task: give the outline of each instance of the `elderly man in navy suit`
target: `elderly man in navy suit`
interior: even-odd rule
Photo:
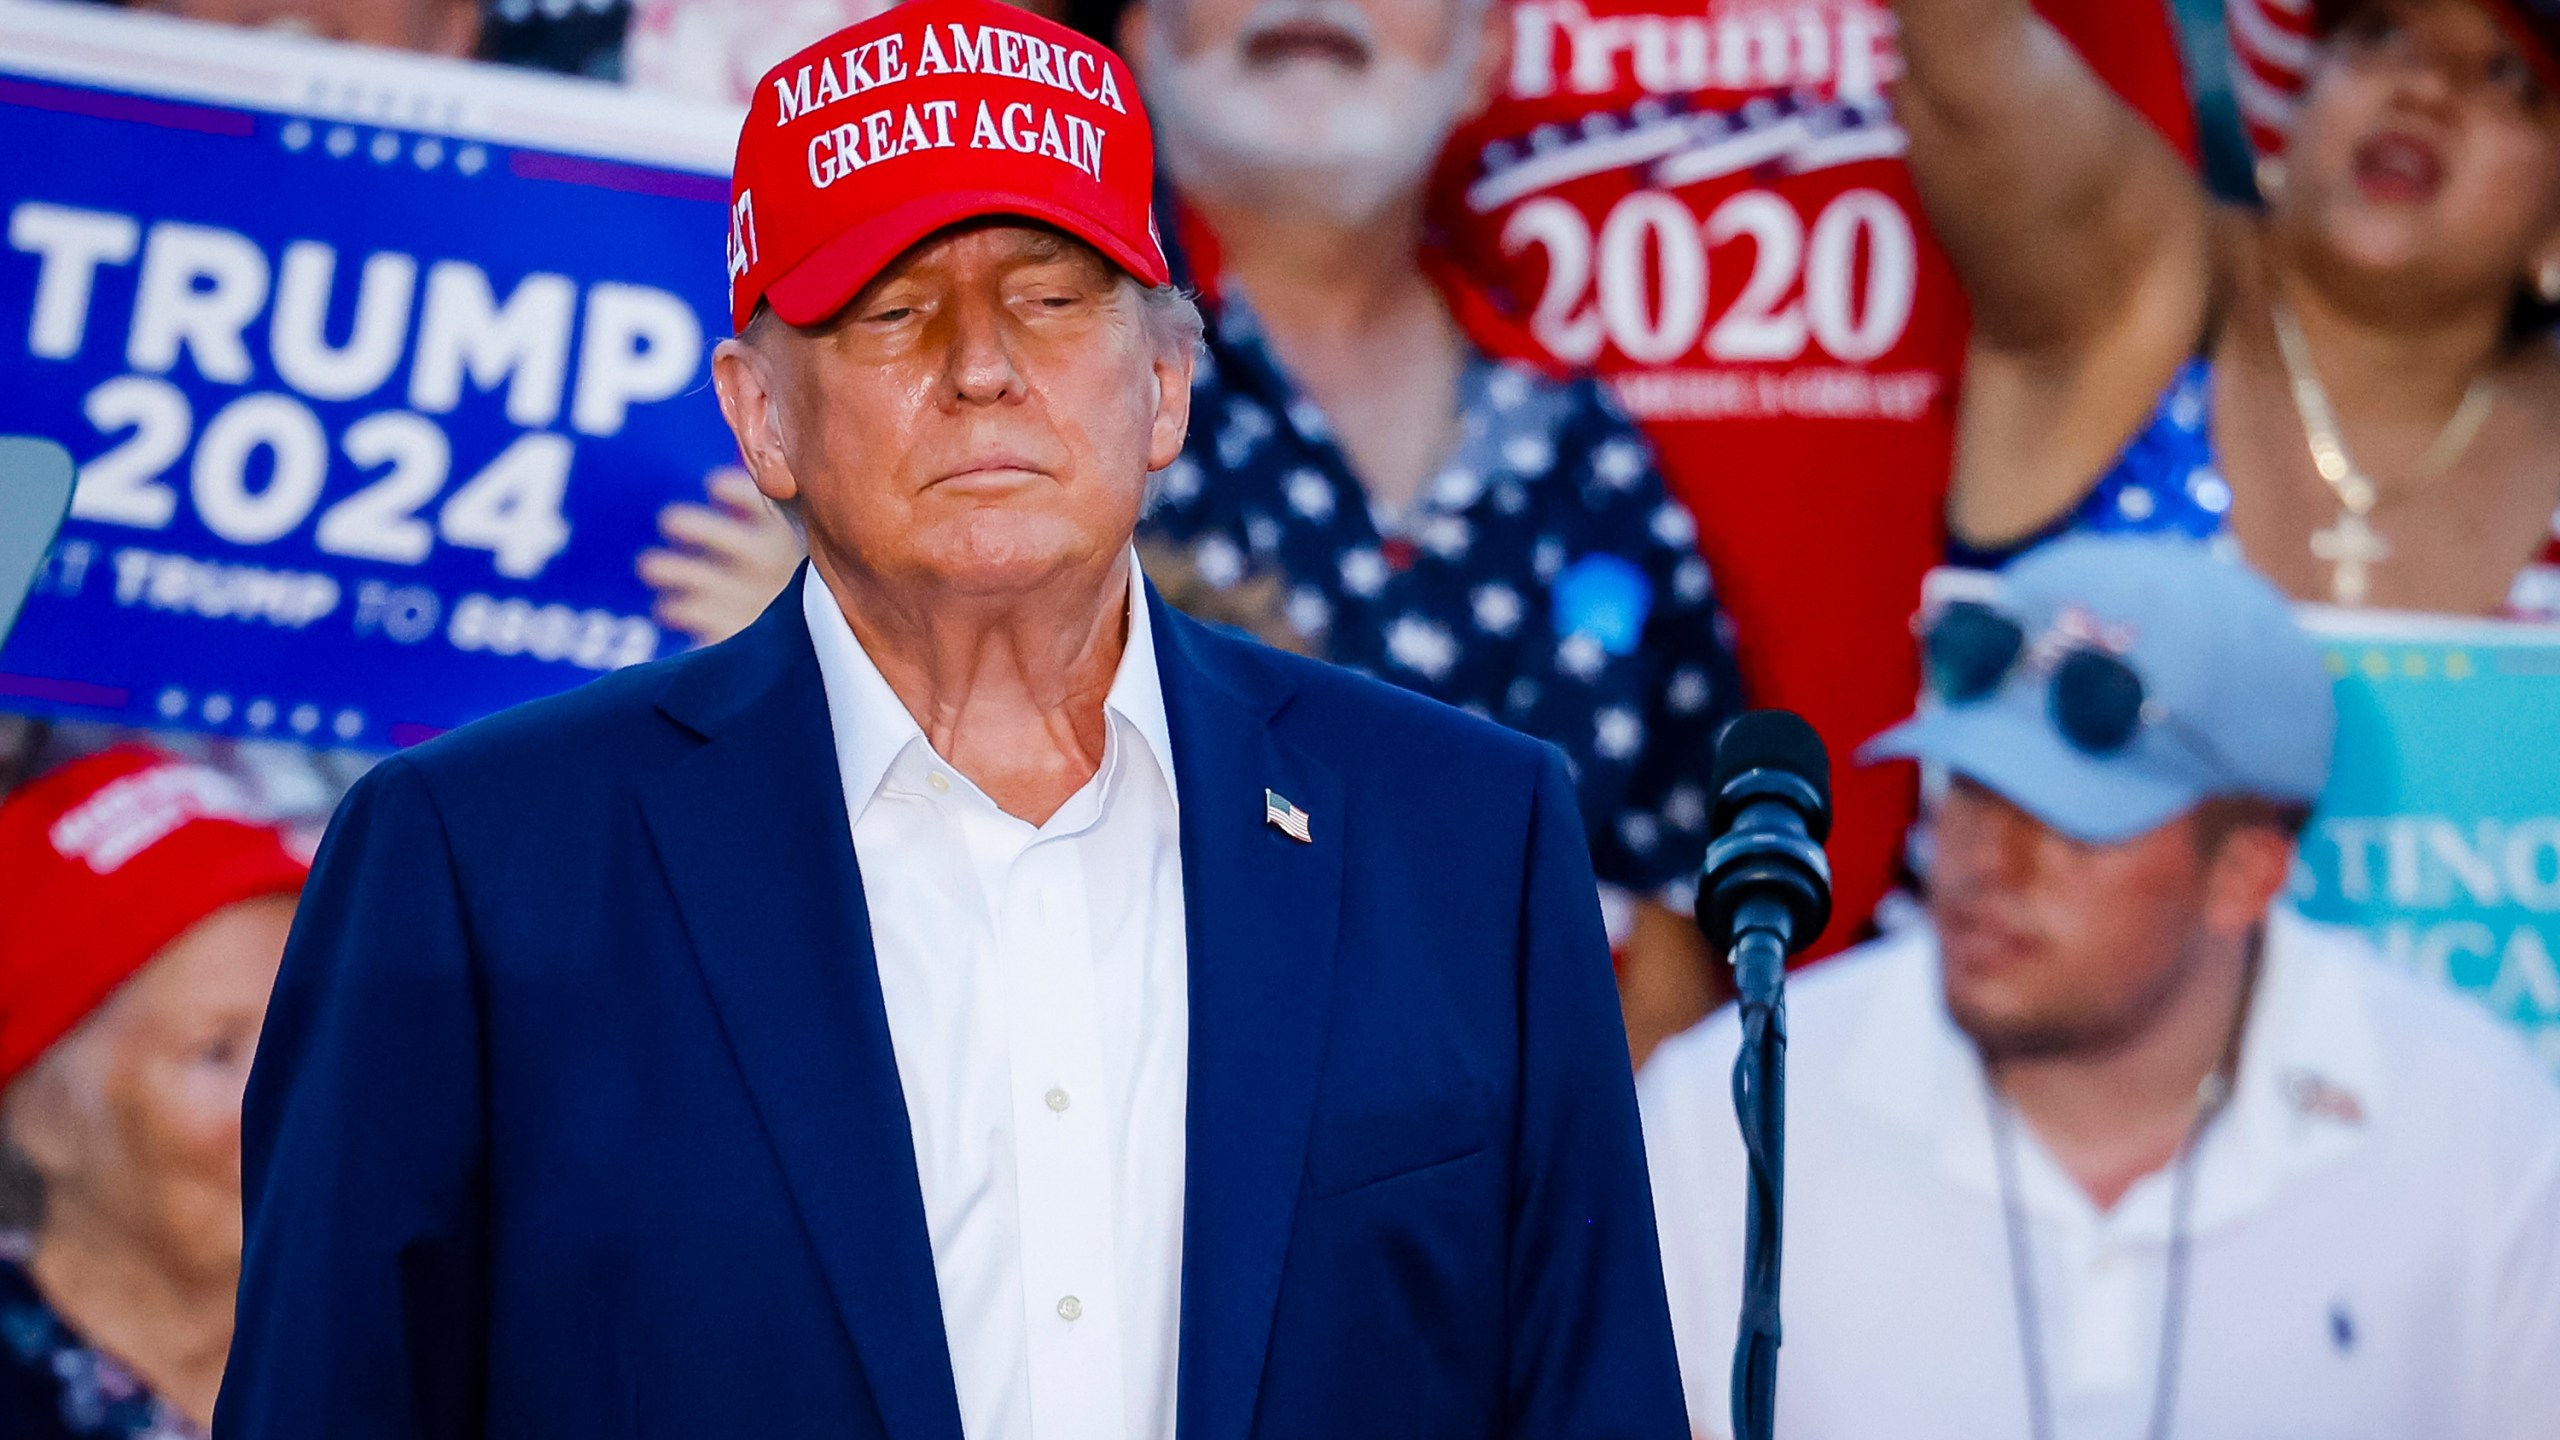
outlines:
[[[1126,70],[1089,42],[988,0],[918,0],[786,61],[759,92],[739,148],[729,255],[738,337],[715,356],[718,395],[758,486],[805,520],[811,566],[758,623],[731,641],[497,717],[383,763],[348,798],[308,888],[248,1097],[246,1258],[237,1345],[215,1422],[222,1440],[774,1436],[912,1440],[1673,1439],[1685,1428],[1627,1060],[1574,793],[1557,755],[1484,721],[1188,622],[1147,590],[1129,546],[1151,471],[1177,456],[1185,431],[1197,316],[1167,281],[1149,210],[1151,141]]]

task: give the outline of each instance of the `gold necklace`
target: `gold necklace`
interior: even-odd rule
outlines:
[[[2353,607],[2366,604],[2371,567],[2390,557],[2390,543],[2370,525],[2369,516],[2380,498],[2378,488],[2346,451],[2336,414],[2316,374],[2306,341],[2291,308],[2279,297],[2270,302],[2275,330],[2294,403],[2317,472],[2336,497],[2342,510],[2333,526],[2314,532],[2308,541],[2313,555],[2332,564],[2332,597],[2339,605]],[[2496,403],[2496,381],[2485,371],[2472,379],[2459,405],[2422,458],[2413,479],[2432,479],[2450,468],[2469,448]]]

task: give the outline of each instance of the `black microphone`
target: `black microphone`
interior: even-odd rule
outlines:
[[[1773,947],[1779,961],[1811,945],[1828,922],[1831,906],[1831,872],[1822,846],[1831,828],[1828,757],[1818,736],[1802,718],[1785,710],[1761,710],[1739,715],[1722,730],[1716,748],[1709,850],[1701,873],[1694,918],[1711,944],[1734,959],[1738,971],[1760,968],[1744,962]],[[1737,981],[1777,978],[1737,974]]]

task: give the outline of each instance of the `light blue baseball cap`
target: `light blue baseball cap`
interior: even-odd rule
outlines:
[[[1991,693],[1968,703],[1925,697],[1917,715],[1872,740],[1860,753],[1860,763],[1909,758],[1941,766],[1990,789],[2055,830],[2090,844],[2132,840],[2213,797],[2244,796],[2309,805],[2327,782],[2336,725],[2334,689],[2315,642],[2299,627],[2285,598],[2253,570],[2190,539],[2093,535],[2040,546],[1999,575],[1968,576],[1953,590],[2014,620],[2025,634],[2022,656]],[[2052,718],[2052,668],[2026,658],[2068,643],[2091,643],[2126,662],[2143,684],[2142,722],[2129,743],[2109,755],[2092,755],[2068,740]]]

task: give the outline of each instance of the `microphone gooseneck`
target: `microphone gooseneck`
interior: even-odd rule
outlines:
[[[1741,1037],[1733,1075],[1733,1094],[1749,1171],[1743,1296],[1732,1372],[1731,1415],[1736,1440],[1768,1440],[1774,1429],[1784,1171],[1784,970],[1786,958],[1814,942],[1830,919],[1830,870],[1822,845],[1831,827],[1828,756],[1811,726],[1789,711],[1750,711],[1727,725],[1717,743],[1710,845],[1700,878],[1695,917],[1706,937],[1735,967]]]

